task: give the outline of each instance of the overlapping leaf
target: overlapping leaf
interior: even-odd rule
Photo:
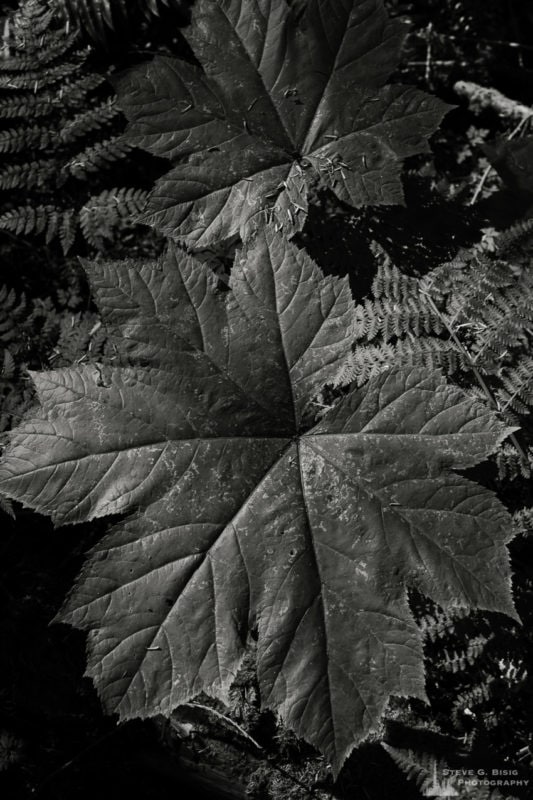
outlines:
[[[92,552],[60,618],[89,631],[89,671],[108,710],[127,718],[168,712],[202,690],[223,698],[243,656],[250,627],[257,628],[257,671],[263,705],[279,711],[287,725],[327,754],[336,772],[351,748],[377,725],[390,694],[424,697],[422,641],[407,604],[406,587],[413,586],[445,606],[458,604],[513,613],[505,543],[510,535],[509,517],[492,493],[453,472],[477,463],[495,448],[507,431],[494,414],[436,376],[412,370],[385,373],[362,389],[353,389],[316,424],[310,425],[317,392],[340,368],[353,340],[353,305],[346,281],[323,277],[309,258],[267,228],[238,255],[228,292],[216,293],[209,270],[193,258],[170,251],[165,262],[138,270],[133,265],[96,263],[87,268],[99,306],[122,359],[115,366],[85,365],[33,375],[42,410],[15,430],[0,472],[0,491],[67,524],[121,511],[126,515]]]
[[[308,190],[322,184],[332,189],[340,200],[354,206],[402,203],[403,197],[400,174],[404,158],[428,150],[427,138],[435,131],[448,105],[409,86],[383,84],[398,63],[404,24],[388,19],[381,0],[308,0],[301,15],[284,0],[196,0],[192,25],[183,32],[203,69],[179,60],[161,57],[126,74],[117,82],[121,105],[131,121],[129,141],[173,162],[173,168],[157,184],[144,220],[189,245],[203,248],[246,232],[258,211],[273,206],[277,224],[290,234],[301,227],[306,217]]]

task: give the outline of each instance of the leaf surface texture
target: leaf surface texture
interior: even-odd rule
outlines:
[[[157,184],[143,220],[192,247],[202,248],[249,233],[259,212],[271,208],[277,226],[290,234],[302,228],[306,217],[309,191],[325,186],[333,191],[339,200],[354,207],[403,203],[401,171],[405,157],[428,151],[428,137],[435,131],[448,106],[438,99],[409,86],[386,84],[387,77],[397,67],[405,25],[388,19],[381,0],[310,0],[300,14],[284,0],[198,0],[194,6],[192,24],[183,32],[200,66],[162,56],[125,74],[117,82],[122,107],[131,121],[128,141],[172,162],[172,168]]]
[[[414,369],[384,373],[361,388],[353,388],[316,422],[318,393],[342,368],[354,338],[353,305],[347,281],[324,277],[310,259],[268,227],[238,252],[228,292],[217,291],[212,273],[199,259],[171,248],[163,261],[140,268],[127,262],[87,264],[92,289],[119,356],[113,365],[92,364],[33,374],[42,407],[16,429],[0,469],[0,492],[66,524],[120,512],[124,517],[93,550],[59,618],[89,632],[89,672],[107,709],[123,718],[167,713],[201,691],[224,698],[242,659],[250,629],[257,629],[257,672],[263,705],[279,712],[287,725],[326,754],[336,772],[353,746],[377,728],[389,695],[425,697],[421,637],[407,604],[407,587],[414,587],[444,606],[476,607],[514,614],[505,544],[512,530],[507,513],[491,492],[457,474],[490,455],[508,431],[493,413],[445,382],[441,376]]]

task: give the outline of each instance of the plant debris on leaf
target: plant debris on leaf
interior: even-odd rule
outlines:
[[[121,105],[131,122],[127,141],[171,161],[174,167],[157,182],[143,221],[193,247],[204,248],[246,234],[259,210],[271,208],[277,225],[290,235],[304,226],[309,190],[322,186],[331,188],[338,199],[352,206],[402,204],[401,168],[405,157],[429,151],[428,139],[450,106],[414,87],[384,83],[397,66],[405,28],[399,20],[389,20],[381,0],[311,0],[299,11],[284,0],[258,0],[252,4],[239,0],[198,0],[193,8],[192,25],[182,31],[202,68],[178,59],[159,57],[126,73],[116,81]]]
[[[415,587],[443,606],[467,606],[514,614],[506,546],[511,534],[510,518],[493,493],[453,472],[476,464],[494,450],[509,431],[492,411],[447,383],[439,374],[407,369],[382,374],[361,388],[353,388],[315,424],[318,391],[336,377],[353,343],[353,303],[346,279],[324,278],[309,257],[267,227],[237,254],[228,292],[216,291],[213,273],[195,258],[172,248],[160,263],[138,268],[128,262],[87,264],[87,270],[103,319],[119,353],[117,364],[79,364],[63,370],[32,373],[42,407],[16,429],[0,468],[0,492],[50,516],[60,525],[118,513],[126,515],[93,550],[58,619],[89,631],[89,672],[108,711],[123,719],[169,712],[201,691],[224,699],[244,654],[250,628],[257,633],[257,673],[263,706],[279,712],[285,724],[322,751],[337,773],[351,748],[377,727],[390,694],[425,698],[422,640],[407,603],[407,587]]]

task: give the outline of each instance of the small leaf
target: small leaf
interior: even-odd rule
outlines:
[[[224,698],[242,660],[250,627],[257,630],[257,671],[263,705],[279,712],[288,726],[324,752],[337,773],[352,747],[377,728],[390,694],[425,698],[422,641],[408,605],[406,587],[415,587],[443,605],[490,609],[514,615],[506,547],[512,528],[508,514],[492,493],[455,473],[485,459],[508,432],[496,415],[435,375],[414,369],[384,373],[362,389],[354,388],[315,425],[313,398],[342,368],[354,338],[354,308],[347,281],[324,277],[308,257],[267,228],[238,253],[227,292],[216,292],[212,273],[196,259],[171,248],[164,262],[139,269],[132,263],[95,263],[86,266],[100,311],[120,357],[112,366],[95,364],[33,375],[42,409],[13,432],[8,452],[0,467],[0,491],[67,524],[114,513],[126,515],[93,550],[59,618],[90,632],[88,670],[107,709],[123,719],[165,713],[202,691]]]
[[[340,200],[353,206],[403,203],[400,173],[405,157],[428,151],[428,141],[449,106],[409,86],[383,84],[397,66],[404,33],[403,23],[388,19],[381,0],[308,0],[301,16],[283,0],[261,0],[245,6],[244,0],[199,0],[194,5],[192,25],[183,32],[203,69],[177,59],[159,57],[124,74],[117,83],[122,108],[131,121],[128,136],[130,143],[170,160],[174,166],[156,185],[144,221],[198,249],[248,233],[258,212],[274,206],[278,225],[290,234],[304,227],[308,190],[317,184],[330,187]]]

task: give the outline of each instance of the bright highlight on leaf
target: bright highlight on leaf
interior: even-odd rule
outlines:
[[[33,375],[42,409],[16,429],[0,469],[0,492],[66,524],[114,513],[126,515],[92,553],[59,618],[89,632],[89,671],[108,710],[126,718],[165,713],[202,691],[224,698],[244,653],[249,629],[257,630],[257,668],[262,704],[279,712],[287,725],[326,754],[336,773],[353,746],[377,727],[390,694],[425,698],[421,637],[409,610],[405,588],[413,586],[444,606],[460,605],[514,614],[506,547],[512,529],[506,511],[490,491],[456,474],[490,455],[508,431],[494,414],[436,375],[413,369],[386,373],[351,391],[315,425],[317,392],[340,370],[353,342],[353,305],[347,281],[324,277],[310,259],[267,227],[238,254],[229,291],[217,293],[211,272],[196,259],[171,249],[163,263],[138,269],[127,263],[93,263],[87,269],[98,304],[121,357],[115,366],[85,365]]]
[[[158,182],[143,220],[192,247],[207,247],[249,232],[251,220],[263,209],[272,207],[276,225],[290,234],[300,229],[305,221],[309,190],[322,186],[330,188],[340,200],[352,206],[402,204],[401,168],[405,157],[429,151],[427,141],[450,106],[410,86],[384,84],[398,64],[405,25],[388,19],[381,0],[308,0],[300,12],[283,0],[196,0],[191,26],[183,32],[203,69],[177,59],[159,57],[126,73],[117,83],[121,105],[131,122],[127,141],[171,161],[174,167]]]

